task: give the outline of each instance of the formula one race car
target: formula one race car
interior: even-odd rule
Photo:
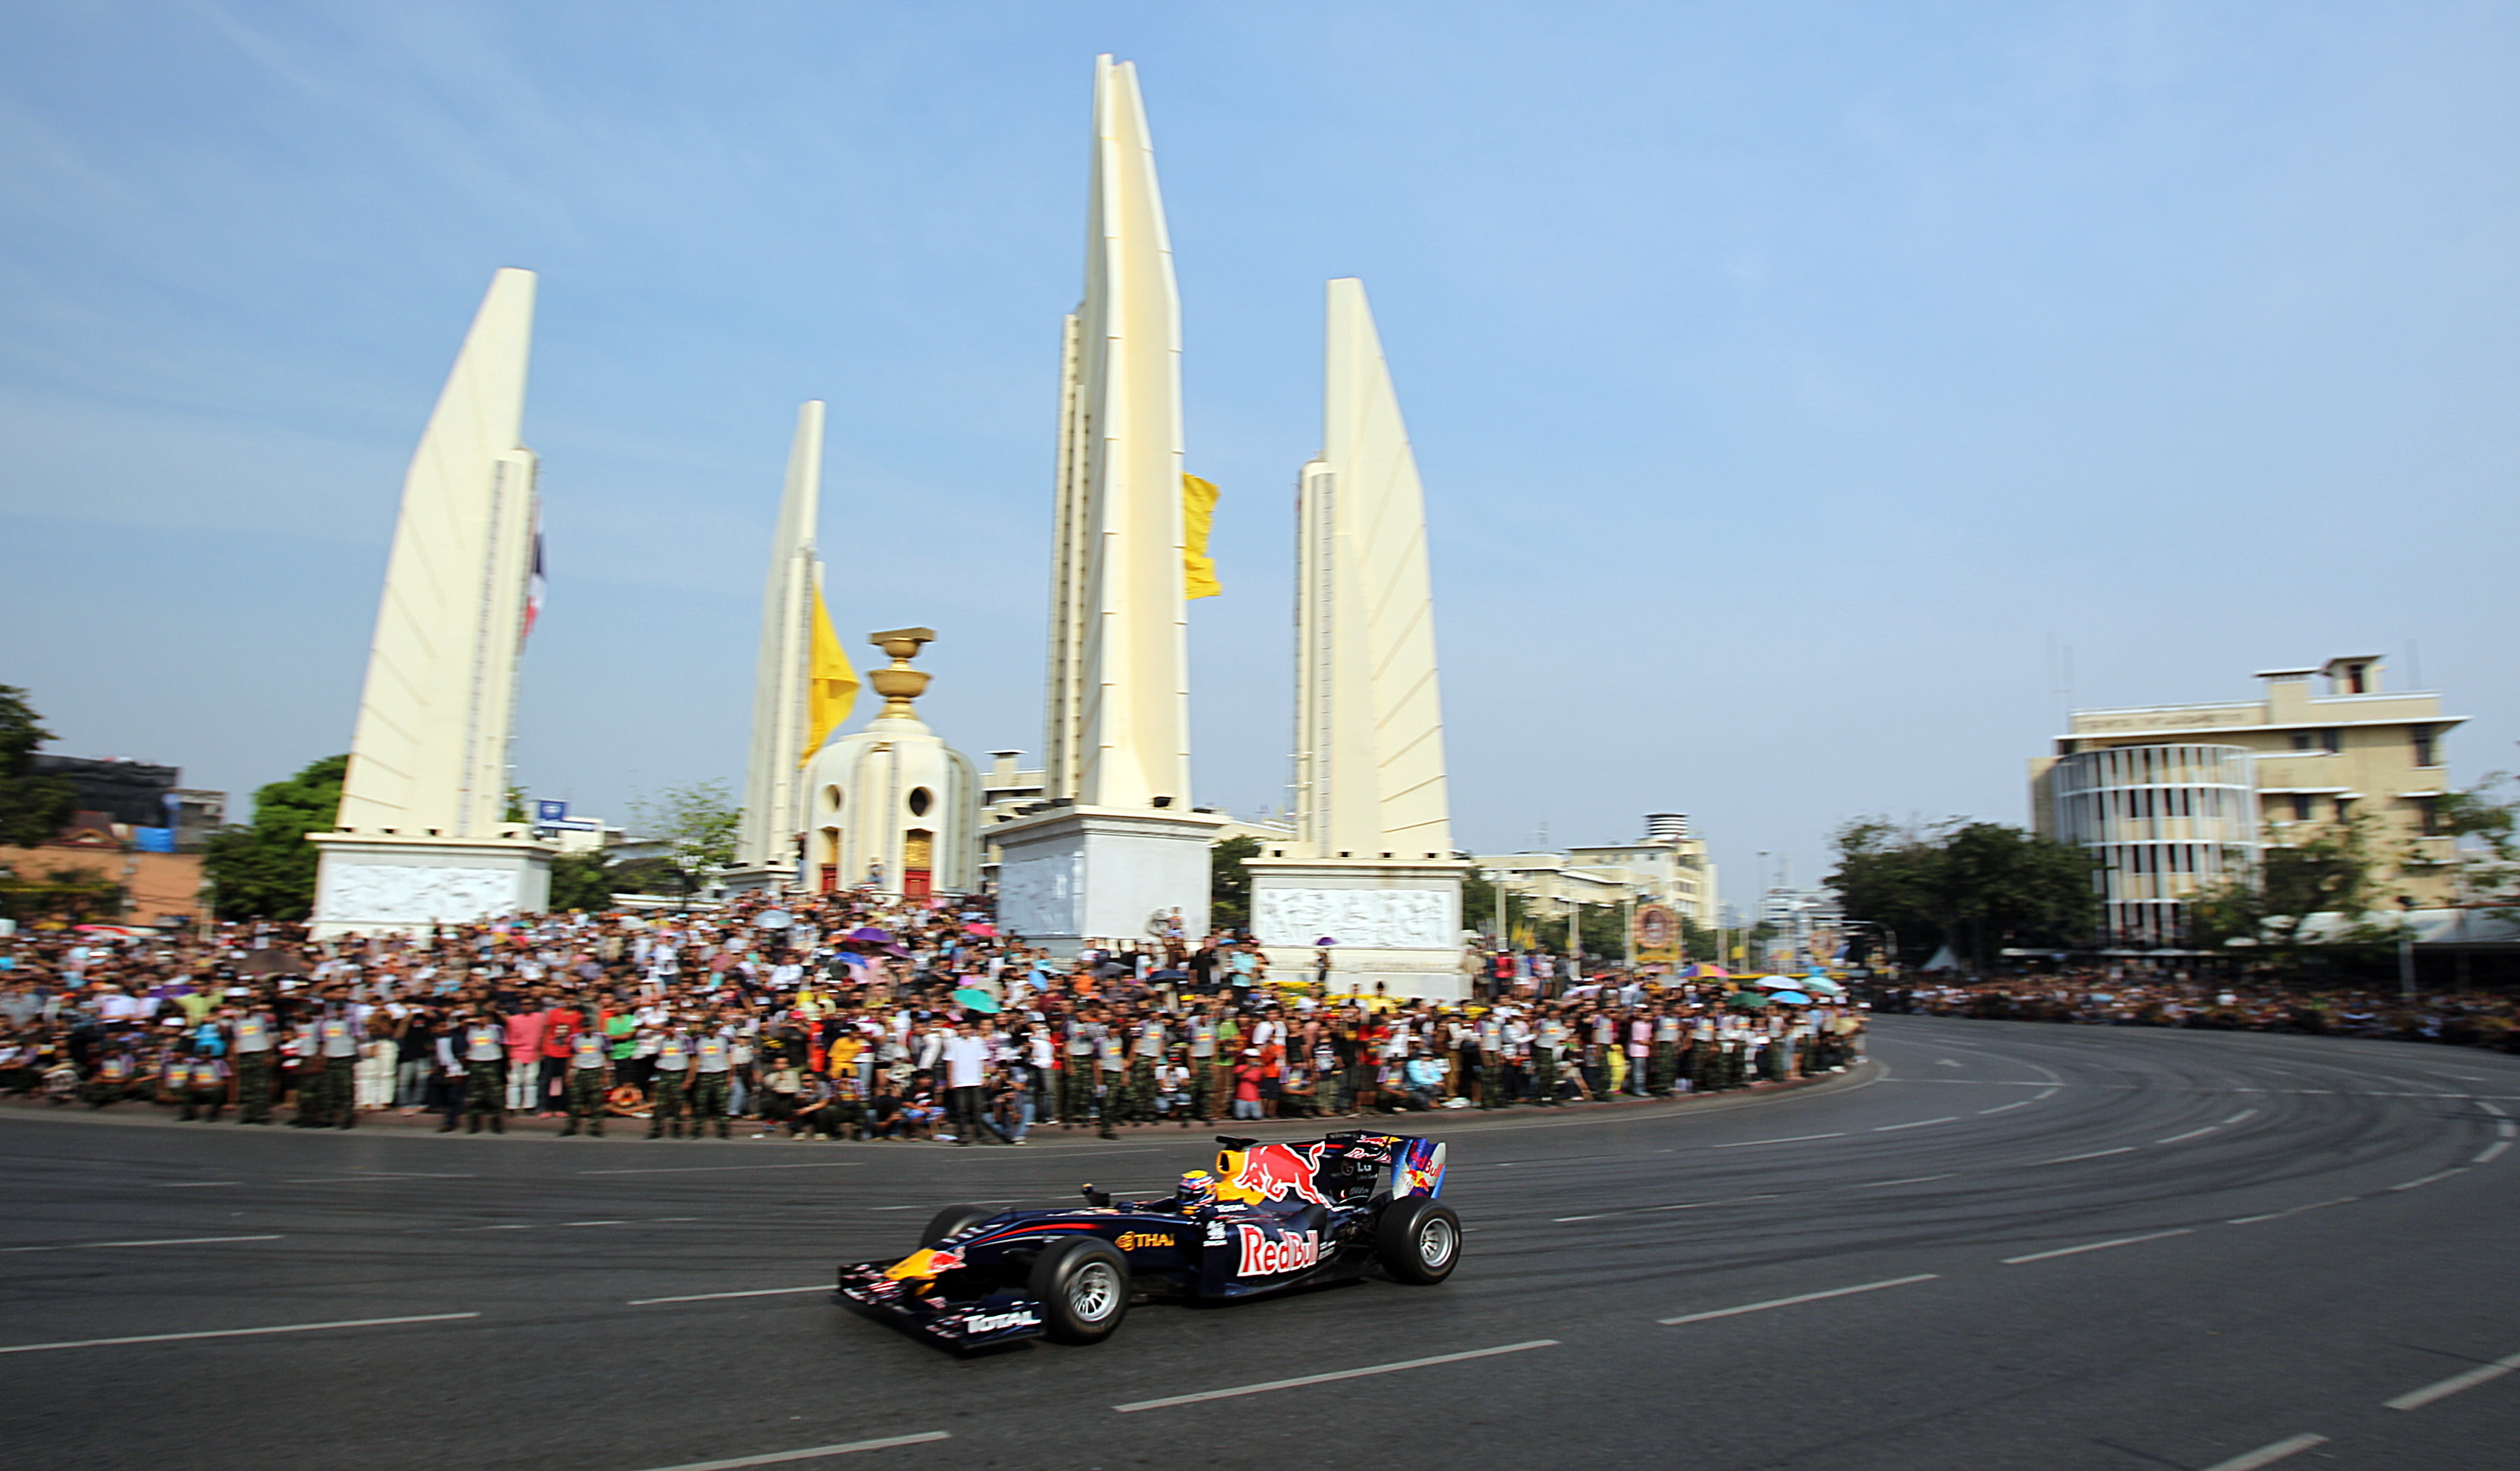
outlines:
[[[1172,1197],[1120,1204],[1089,1184],[1080,1209],[1001,1211],[970,1205],[946,1208],[931,1220],[922,1248],[899,1261],[842,1264],[833,1300],[961,1353],[1042,1336],[1067,1344],[1097,1344],[1116,1330],[1133,1299],[1229,1300],[1363,1275],[1376,1264],[1393,1280],[1420,1286],[1444,1282],[1458,1262],[1462,1235],[1458,1215],[1437,1200],[1445,1171],[1445,1145],[1424,1138],[1350,1131],[1307,1143],[1261,1145],[1253,1139],[1220,1135],[1214,1170],[1186,1173]]]

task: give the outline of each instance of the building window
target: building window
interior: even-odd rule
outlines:
[[[2295,732],[2290,737],[2290,748],[2295,751],[2309,751],[2314,749],[2314,736],[2308,732]]]
[[[2310,794],[2296,793],[2291,795],[2293,820],[2305,822],[2312,820],[2314,799]]]
[[[2320,749],[2330,754],[2342,753],[2343,745],[2342,732],[2340,728],[2331,727],[2319,731]]]
[[[2443,826],[2434,799],[2417,799],[2413,804],[2417,812],[2419,833],[2425,837],[2442,836]]]
[[[2413,758],[2413,764],[2418,767],[2431,767],[2439,765],[2438,736],[2432,728],[2419,726],[2410,728]]]

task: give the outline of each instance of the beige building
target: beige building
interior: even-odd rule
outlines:
[[[1663,902],[1694,924],[1711,929],[1718,926],[1717,870],[1707,856],[1706,844],[1691,833],[1685,813],[1647,813],[1645,838],[1631,844],[1570,848],[1565,862],[1570,869],[1616,884],[1640,898]]]
[[[2260,671],[2266,693],[2259,700],[2073,712],[2055,754],[2030,761],[2034,828],[2041,834],[2080,844],[2100,853],[2107,928],[2117,942],[2144,945],[2177,944],[2183,937],[2182,901],[2199,887],[2253,867],[2261,850],[2304,841],[2346,821],[2363,824],[2391,898],[2403,894],[2424,908],[2452,901],[2456,859],[2454,840],[2438,832],[2437,803],[2450,792],[2445,736],[2465,717],[2444,715],[2437,693],[2384,691],[2380,656],[2346,656],[2318,667]]]

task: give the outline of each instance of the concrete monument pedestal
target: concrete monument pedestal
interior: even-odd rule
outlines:
[[[1024,817],[987,829],[986,837],[1000,847],[998,885],[1000,923],[1062,959],[1073,955],[1090,940],[1155,939],[1163,921],[1178,908],[1184,936],[1193,944],[1208,931],[1212,842],[1229,820],[1223,815],[1069,806]]]
[[[463,924],[548,908],[553,849],[528,838],[466,839],[319,833],[308,835],[322,852],[313,938],[323,941],[353,933],[370,936],[424,931],[433,925]]]
[[[1251,929],[1269,960],[1273,977],[1310,976],[1325,937],[1331,939],[1331,989],[1334,994],[1372,993],[1377,982],[1393,999],[1462,1000],[1468,996],[1468,978],[1462,970],[1462,880],[1475,865],[1465,861],[1262,857],[1243,860],[1252,881]]]

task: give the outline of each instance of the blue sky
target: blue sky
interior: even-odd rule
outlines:
[[[1225,488],[1214,546],[1228,594],[1193,606],[1198,800],[1247,812],[1284,798],[1292,476],[1318,440],[1321,282],[1359,274],[1371,291],[1428,489],[1459,840],[1475,848],[1627,840],[1646,810],[1689,811],[1744,898],[1761,850],[1816,880],[1833,825],[1859,812],[2025,820],[2022,772],[2067,706],[2247,697],[2254,668],[2408,648],[2470,724],[2450,748],[2459,780],[2520,761],[2512,552],[2520,393],[2520,11],[2506,4],[835,5],[169,3],[18,4],[0,20],[0,682],[31,686],[67,752],[161,759],[238,794],[346,745],[401,471],[468,318],[496,266],[543,274],[527,437],[543,457],[553,595],[528,656],[516,760],[533,793],[617,815],[634,791],[740,772],[761,571],[795,403],[832,402],[824,539],[841,631],[932,624],[930,721],[966,751],[1036,750],[1058,320],[1079,293],[1091,57],[1107,50],[1141,65],[1185,297],[1190,466]]]

